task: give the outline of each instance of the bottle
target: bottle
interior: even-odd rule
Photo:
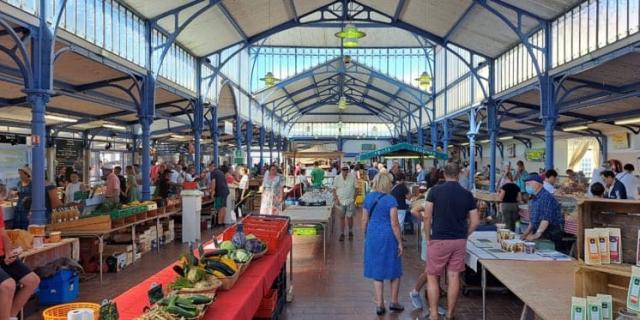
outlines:
[[[246,236],[245,236],[242,223],[238,223],[236,227],[236,232],[232,238],[232,241],[236,248],[244,248],[246,241]]]

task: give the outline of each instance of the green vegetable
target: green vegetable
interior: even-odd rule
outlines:
[[[206,304],[211,302],[212,300],[210,297],[202,295],[194,295],[189,297],[192,303],[197,305],[200,304]]]
[[[188,310],[184,308],[177,305],[176,303],[178,299],[178,296],[174,296],[169,299],[168,307],[167,305],[166,310],[170,313],[178,315],[187,318],[192,318],[196,317],[197,313],[197,309],[196,311]]]
[[[184,277],[177,277],[173,284],[172,283],[170,287],[173,289],[193,288],[193,284],[186,278]]]
[[[223,242],[222,243],[220,246],[221,249],[224,249],[230,251],[234,251],[236,248],[232,241],[228,240]]]
[[[193,283],[195,283],[201,280],[204,275],[203,271],[197,268],[190,268],[188,271],[186,276],[189,281]]]

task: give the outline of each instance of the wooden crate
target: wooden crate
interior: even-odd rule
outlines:
[[[631,274],[631,265],[588,265],[580,264],[575,274],[575,296],[581,297],[594,296],[598,294],[610,294],[613,298],[614,307],[613,310],[618,310],[626,307],[627,292]]]
[[[622,259],[623,263],[632,264],[636,264],[636,256],[638,229],[640,222],[640,201],[604,199],[584,199],[578,201],[577,236],[577,255],[580,261],[584,262],[584,229],[589,228],[620,228],[621,232],[622,254]]]
[[[47,225],[47,231],[108,231],[112,229],[111,218],[109,215],[100,215],[67,222],[51,224]]]
[[[603,199],[586,199],[578,201],[577,255],[580,263],[575,274],[575,295],[579,297],[594,296],[599,293],[612,295],[614,304],[614,311],[627,306],[626,302],[628,287],[631,275],[631,265],[636,264],[636,258],[638,227],[640,223],[640,201]],[[584,228],[621,228],[621,238],[622,264],[588,265],[584,264]]]

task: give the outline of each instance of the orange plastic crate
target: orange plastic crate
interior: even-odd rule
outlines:
[[[245,234],[252,234],[262,241],[266,244],[268,249],[267,254],[271,254],[277,251],[281,241],[284,236],[281,232],[247,228],[244,229]],[[223,232],[222,240],[231,240],[233,236],[236,232],[236,225],[230,227]]]

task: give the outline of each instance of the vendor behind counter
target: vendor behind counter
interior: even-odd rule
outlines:
[[[530,224],[521,237],[525,240],[531,241],[540,240],[549,240],[553,242],[556,250],[565,253],[567,252],[562,241],[564,218],[562,214],[561,207],[557,200],[543,186],[544,182],[541,176],[537,174],[530,174],[525,180],[525,184],[526,192],[532,196],[529,203]]]

